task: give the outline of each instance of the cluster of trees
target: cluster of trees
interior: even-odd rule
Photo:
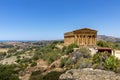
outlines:
[[[0,80],[20,80],[18,76],[18,72],[19,71],[15,70],[16,69],[16,65],[12,64],[14,65],[4,65],[0,64]]]
[[[59,42],[53,42],[53,43],[46,46],[41,47],[36,49],[35,53],[32,59],[35,60],[42,59],[48,62],[48,64],[50,64],[56,60],[60,58],[61,54],[61,50],[56,47],[56,44]]]
[[[120,49],[120,42],[115,42],[107,41],[99,40],[98,42],[97,40],[97,45],[101,47],[107,47],[115,49]]]

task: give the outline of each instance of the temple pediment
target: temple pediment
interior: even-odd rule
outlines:
[[[72,31],[75,33],[84,32],[95,32],[96,33],[98,31],[91,29],[87,28],[84,28],[76,30]]]

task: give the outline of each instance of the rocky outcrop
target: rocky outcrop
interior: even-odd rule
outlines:
[[[59,79],[62,80],[120,80],[120,74],[119,74],[109,71],[102,70],[89,68],[85,68],[83,69],[75,69],[69,70],[65,73],[60,76]]]

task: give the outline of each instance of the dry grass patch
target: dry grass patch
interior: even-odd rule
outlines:
[[[7,52],[8,50],[8,48],[0,48],[0,52]]]

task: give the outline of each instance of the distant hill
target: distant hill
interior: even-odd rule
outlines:
[[[97,38],[97,40],[101,40],[108,41],[116,42],[120,42],[120,38],[111,36],[102,35],[98,35]]]

